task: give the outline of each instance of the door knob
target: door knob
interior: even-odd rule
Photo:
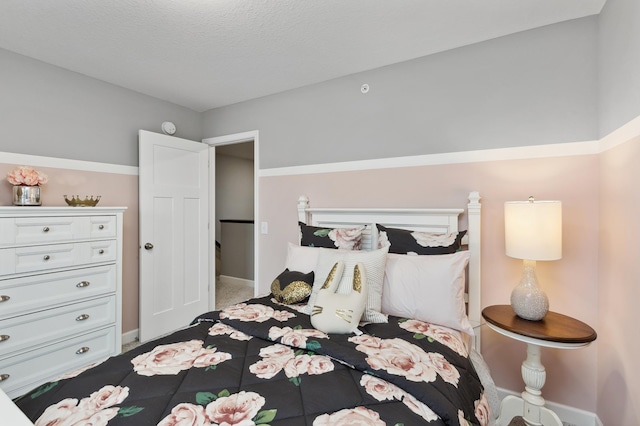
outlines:
[[[149,243],[146,243],[144,246],[144,247],[146,250],[150,250],[154,248],[153,244]]]

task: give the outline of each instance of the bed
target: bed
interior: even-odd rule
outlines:
[[[480,196],[471,192],[467,209],[351,209],[311,208],[304,196],[298,201],[301,241],[309,230],[311,237],[337,235],[351,250],[290,245],[282,280],[294,272],[314,276],[306,298],[283,304],[280,280],[274,280],[271,294],[197,316],[188,327],[100,363],[52,380],[13,401],[36,425],[373,425],[490,425],[490,381],[475,348],[480,348]],[[350,262],[367,272],[362,277],[367,289],[360,301],[364,320],[350,333],[325,332],[313,325],[329,283],[340,282],[336,298],[354,294],[361,277],[353,267],[350,276],[334,277],[335,266],[342,261],[345,272]],[[403,253],[388,254],[392,247],[400,248],[410,229],[412,235],[451,235],[455,252],[413,256]],[[429,284],[429,291],[414,288],[422,281],[414,274],[434,274],[438,269],[446,284]],[[303,282],[297,278],[289,293],[298,294]],[[394,284],[401,279],[409,283],[402,290]],[[466,230],[457,229],[466,214]],[[357,243],[351,238],[353,229],[358,229]],[[330,272],[320,273],[338,258]],[[424,321],[434,314],[438,323]],[[410,310],[414,316],[395,315]]]

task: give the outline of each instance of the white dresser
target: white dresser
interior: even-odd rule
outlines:
[[[10,397],[16,397],[47,381],[67,372],[121,352],[122,240],[124,207],[0,207],[0,388]]]

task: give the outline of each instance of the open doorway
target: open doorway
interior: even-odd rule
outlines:
[[[209,154],[210,173],[209,240],[210,263],[209,276],[209,304],[211,308],[218,308],[242,301],[257,295],[257,284],[255,280],[259,275],[258,267],[259,235],[255,222],[258,217],[258,203],[259,137],[258,130],[203,139],[203,143],[210,145]]]
[[[254,195],[254,141],[216,146],[215,165],[215,201],[216,293],[216,309],[246,300],[254,295],[255,274],[254,267],[255,204]]]

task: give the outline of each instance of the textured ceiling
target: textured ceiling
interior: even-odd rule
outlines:
[[[403,61],[532,28],[599,13],[606,0],[233,0],[0,0],[0,47],[14,52],[199,111],[203,111]]]

